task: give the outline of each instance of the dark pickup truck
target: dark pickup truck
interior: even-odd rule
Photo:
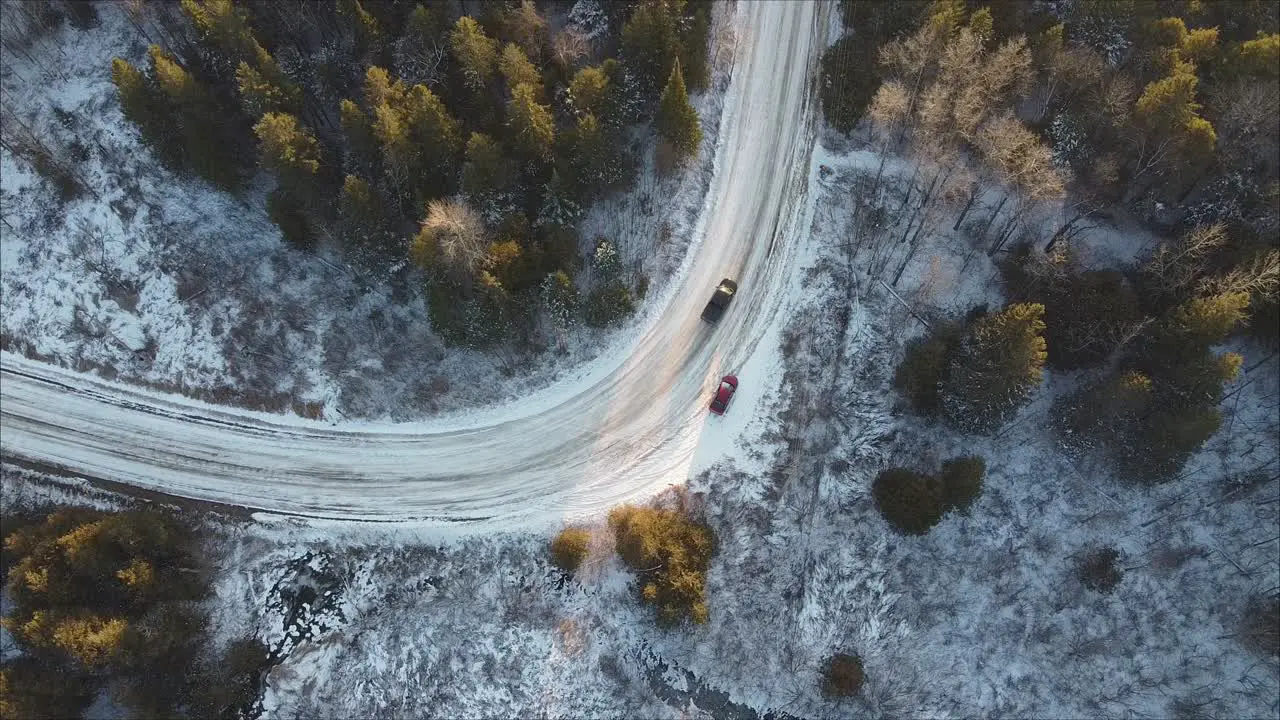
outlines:
[[[711,323],[718,322],[727,308],[737,290],[737,285],[734,281],[723,278],[701,315],[702,320]]]

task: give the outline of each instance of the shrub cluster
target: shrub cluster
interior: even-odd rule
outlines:
[[[616,547],[622,559],[637,575],[639,592],[642,600],[656,608],[659,621],[664,624],[676,624],[687,618],[696,623],[705,623],[709,617],[705,594],[705,577],[714,549],[714,537],[710,528],[694,520],[681,510],[624,505],[610,511],[609,524],[615,535]]]
[[[588,554],[590,539],[590,534],[587,530],[579,528],[566,528],[557,535],[552,542],[550,547],[553,563],[564,571],[572,573],[578,569]]]
[[[904,534],[919,535],[927,533],[949,511],[965,512],[981,494],[985,469],[984,459],[977,457],[960,457],[946,461],[940,476],[927,475],[903,468],[887,468],[877,476],[873,486],[873,494],[878,510],[888,523]]]

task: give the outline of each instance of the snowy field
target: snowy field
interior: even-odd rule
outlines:
[[[30,128],[56,154],[74,167],[86,191],[65,199],[27,163],[0,149],[0,286],[6,311],[0,315],[0,348],[76,369],[223,404],[337,420],[356,418],[408,420],[511,399],[548,384],[636,332],[637,319],[616,330],[575,329],[533,358],[446,348],[430,330],[423,290],[413,282],[364,287],[334,253],[309,254],[289,248],[263,211],[266,185],[258,181],[237,198],[196,179],[176,176],[162,168],[122,116],[109,73],[114,55],[139,63],[147,50],[119,3],[99,3],[100,25],[81,31],[66,24],[21,52],[8,51],[0,59],[0,87],[5,99],[6,126]],[[580,225],[585,253],[601,235],[615,240],[629,275],[649,277],[648,302],[640,305],[637,318],[661,296],[693,239],[693,227],[708,188],[735,39],[731,10],[718,6],[713,15],[710,90],[691,99],[701,118],[704,136],[701,155],[686,170],[661,179],[654,171],[651,134],[634,139],[643,164],[634,190],[595,204]]]

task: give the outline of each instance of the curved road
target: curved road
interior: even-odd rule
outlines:
[[[740,2],[738,55],[726,101],[714,175],[694,244],[656,319],[617,359],[594,362],[585,381],[546,389],[518,407],[483,411],[464,423],[354,424],[339,426],[219,408],[112,383],[4,353],[0,361],[0,454],[51,464],[71,471],[181,497],[313,517],[373,520],[461,520],[484,525],[597,511],[687,477],[707,416],[704,403],[721,374],[741,368],[785,301],[788,273],[799,239],[793,219],[804,193],[814,129],[809,81],[824,46],[826,9],[815,2]],[[720,277],[737,277],[741,290],[723,321],[713,328],[699,322],[700,310]]]

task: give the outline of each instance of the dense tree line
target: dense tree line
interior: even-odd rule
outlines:
[[[613,322],[631,309],[638,288],[613,276],[578,302],[578,219],[595,198],[627,188],[636,170],[633,128],[655,120],[665,168],[697,153],[702,133],[687,91],[706,88],[710,5],[702,0],[645,0],[598,7],[606,25],[591,45],[571,27],[555,31],[532,0],[474,4],[399,0],[335,0],[293,5],[245,0],[182,0],[179,8],[166,4],[137,4],[139,28],[153,44],[142,68],[117,57],[111,68],[124,113],[163,162],[235,191],[258,165],[276,178],[266,210],[291,243],[339,249],[372,282],[405,257],[427,275],[432,324],[448,342],[480,348],[529,336],[542,317],[564,325],[580,317],[596,325]]]
[[[886,4],[845,1],[843,5],[848,32],[823,58],[824,113],[835,128],[847,133],[872,114],[873,98],[882,83],[905,77],[908,106],[914,110],[931,78],[947,72],[945,59],[964,25],[989,48],[1022,42],[1030,61],[988,68],[972,62],[958,67],[959,76],[989,76],[992,70],[1018,73],[1022,101],[1015,113],[1051,147],[1056,164],[1070,170],[1073,198],[1085,212],[1118,201],[1165,229],[1221,223],[1272,242],[1280,225],[1280,141],[1275,118],[1280,115],[1280,8],[1264,0],[1219,3],[1196,0],[1086,0],[1063,4],[945,0]],[[961,104],[971,109],[977,106],[970,97]]]
[[[42,516],[5,518],[6,535],[0,561],[5,575],[5,589],[13,605],[2,621],[22,652],[0,666],[0,716],[7,718],[77,717],[102,691],[138,717],[235,717],[256,697],[255,674],[266,660],[265,649],[253,639],[234,643],[218,658],[207,652],[206,615],[199,602],[210,594],[208,569],[200,560],[199,538],[174,518],[151,510],[113,513],[67,508]]]
[[[1212,349],[1243,328],[1274,347],[1280,277],[1280,93],[1280,9],[1272,4],[1084,0],[1066,5],[940,0],[901,4],[843,3],[848,32],[824,57],[822,87],[826,118],[838,131],[859,131],[883,157],[875,173],[858,181],[852,247],[871,259],[866,270],[898,282],[924,236],[935,234],[944,215],[999,260],[1010,305],[997,312],[976,311],[963,321],[936,320],[926,336],[910,345],[894,382],[915,408],[966,432],[991,433],[1006,425],[1041,382],[1045,368],[1067,370],[1098,368],[1080,391],[1059,401],[1050,412],[1068,447],[1107,455],[1120,475],[1148,483],[1170,479],[1222,423],[1217,406],[1242,366],[1240,357]],[[1176,235],[1131,270],[1085,270],[1071,242],[1098,212],[1119,206],[1134,212],[1158,232]],[[1066,212],[1045,237],[1038,237],[1028,218],[1045,200],[1061,200]],[[885,157],[905,157],[909,175],[902,197],[885,196]],[[995,185],[1005,189],[984,213],[977,211],[982,190]]]

